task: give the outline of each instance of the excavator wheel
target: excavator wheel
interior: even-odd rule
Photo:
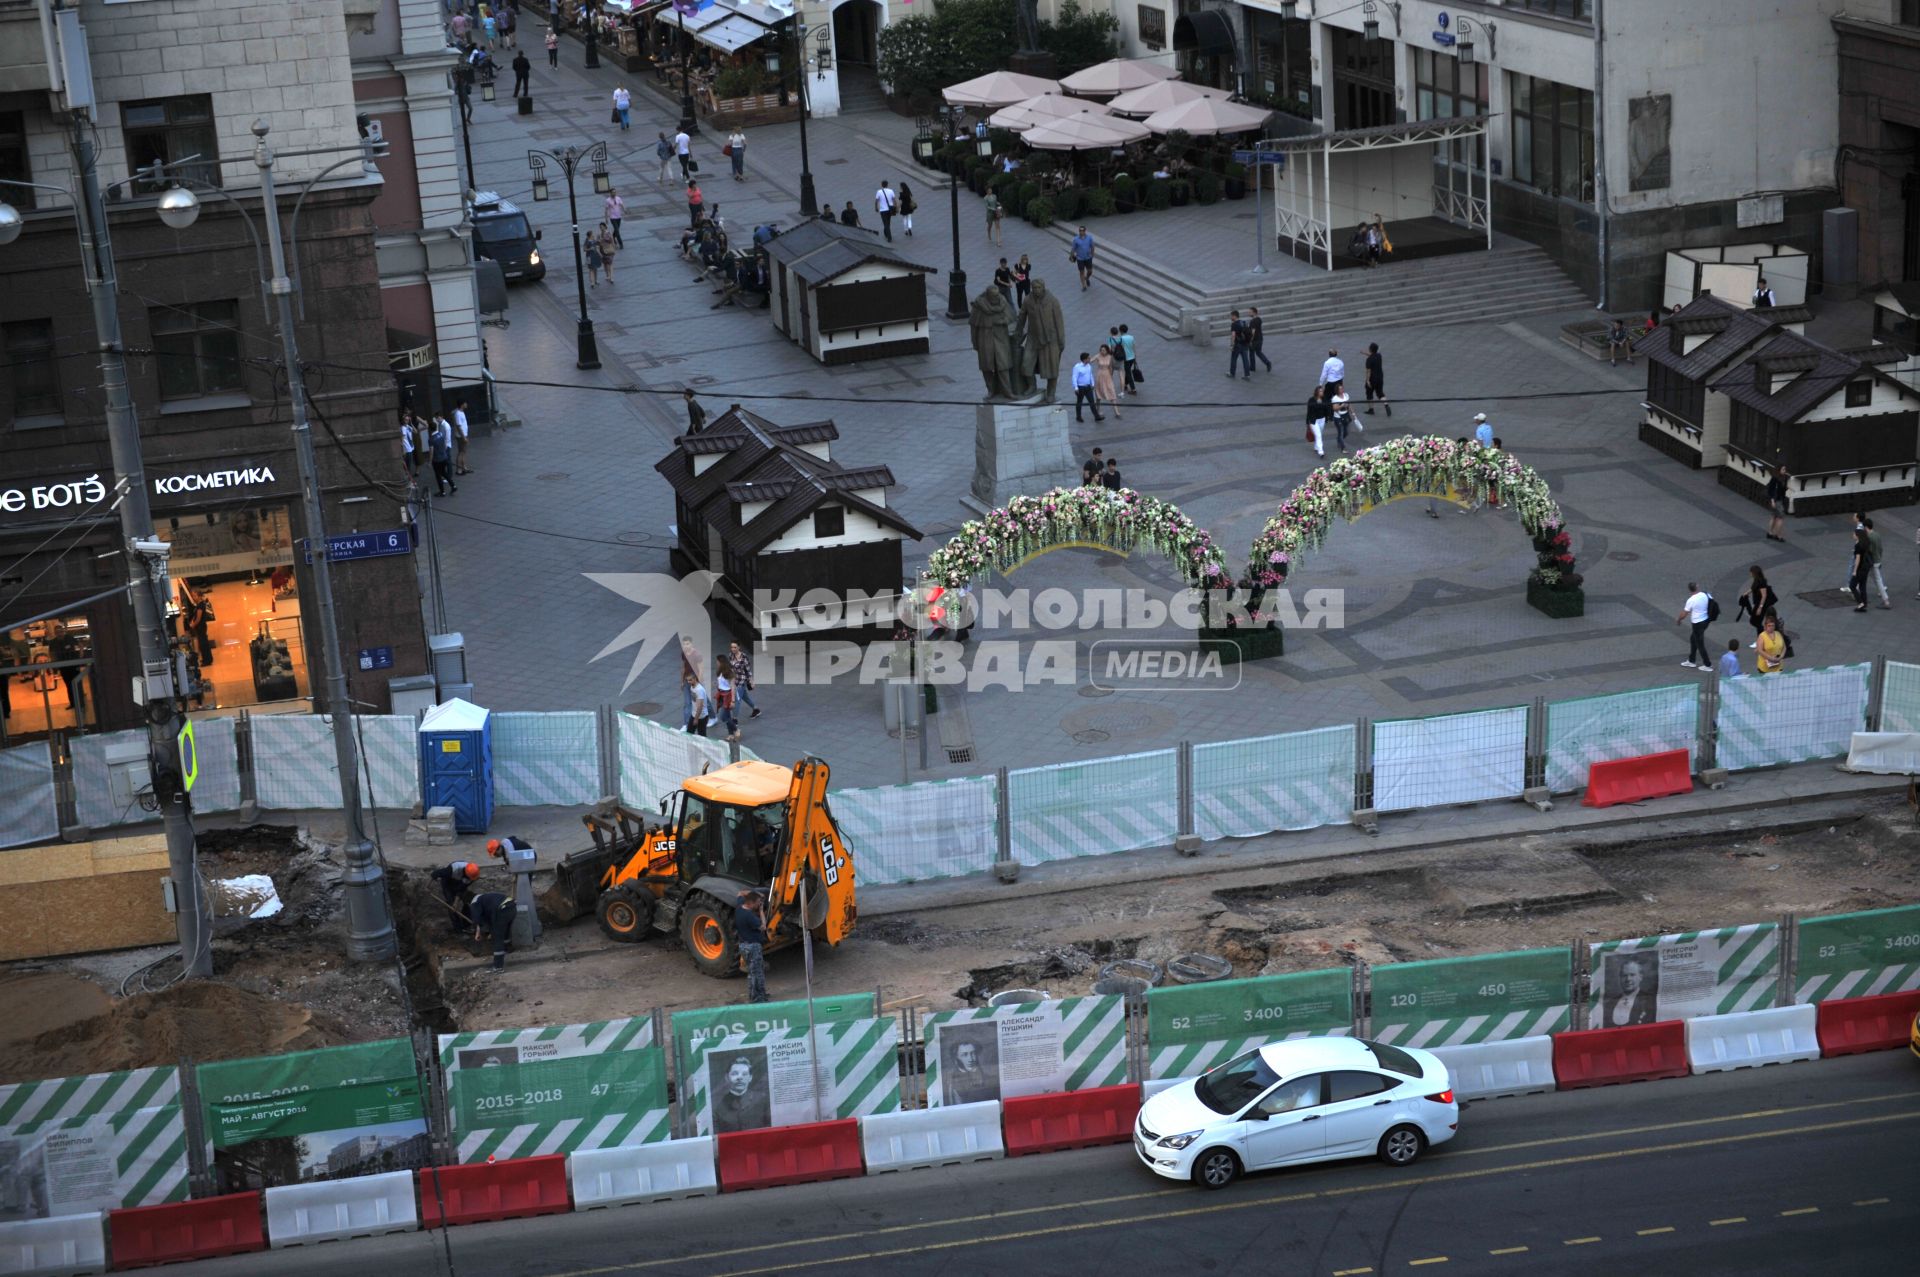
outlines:
[[[625,885],[602,892],[596,903],[596,918],[602,932],[610,939],[622,942],[639,942],[649,934],[654,902],[650,894]]]
[[[702,973],[717,978],[729,978],[740,974],[740,957],[731,910],[709,896],[702,894],[689,899],[681,910],[681,932],[684,945],[695,965]]]

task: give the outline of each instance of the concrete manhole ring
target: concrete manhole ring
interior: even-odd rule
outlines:
[[[645,545],[650,543],[651,539],[650,534],[640,531],[624,531],[616,534],[616,540],[622,543],[630,545]]]
[[[1178,723],[1178,715],[1159,703],[1125,703],[1097,704],[1068,714],[1061,721],[1062,730],[1077,740],[1082,732],[1095,731],[1102,733],[1104,739],[1122,739],[1154,736],[1173,729]]]
[[[1110,738],[1109,733],[1096,729],[1085,729],[1072,733],[1072,738],[1076,743],[1085,744],[1095,744],[1107,742]]]

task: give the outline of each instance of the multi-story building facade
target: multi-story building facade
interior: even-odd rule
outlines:
[[[1858,267],[1855,279],[1864,285],[1920,280],[1920,0],[1852,0],[1832,21],[1839,38],[1839,181],[1845,203],[1858,213]]]

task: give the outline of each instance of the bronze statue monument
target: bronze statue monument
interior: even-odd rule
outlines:
[[[1044,400],[1049,403],[1056,401],[1056,386],[1065,345],[1065,319],[1059,298],[1049,291],[1043,280],[1034,278],[1028,296],[1019,313],[1019,335],[1024,347],[1021,356],[1022,370],[1035,387],[1041,380],[1045,381]]]
[[[1003,291],[990,285],[974,298],[969,313],[971,340],[990,399],[1024,399],[1033,393],[1033,381],[1031,367],[1022,350],[1018,319]]]

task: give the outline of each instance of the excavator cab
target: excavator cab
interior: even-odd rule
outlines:
[[[741,761],[689,779],[665,804],[665,817],[624,861],[607,859],[594,912],[604,933],[617,940],[636,941],[656,933],[678,933],[694,964],[709,975],[728,976],[739,971],[740,959],[732,918],[740,893],[753,890],[767,897],[767,947],[773,950],[798,941],[803,931],[832,946],[851,930],[856,915],[852,862],[826,803],[828,765],[810,756],[788,769],[757,761]]]

